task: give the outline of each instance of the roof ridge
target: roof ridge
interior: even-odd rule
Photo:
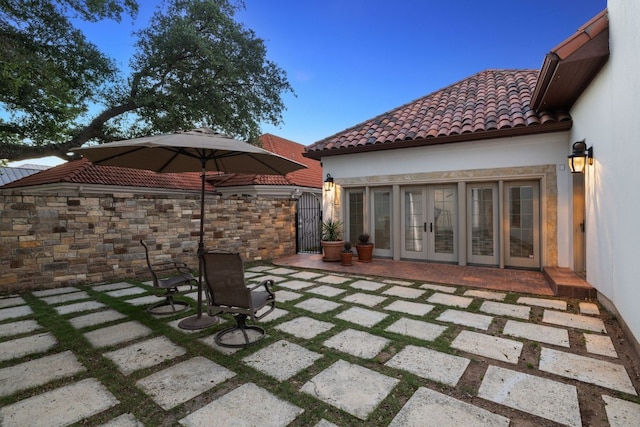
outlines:
[[[350,127],[344,129],[311,144],[314,145],[321,143],[324,141],[329,141],[338,136],[360,128],[367,123],[375,121],[388,116],[392,113],[407,107],[420,101],[426,98],[431,97],[438,93],[442,93],[460,84],[465,81],[473,79],[473,78],[489,72],[532,72],[540,72],[537,69],[527,68],[522,69],[518,68],[511,68],[493,69],[489,68],[475,73],[450,84],[442,88],[436,90],[407,102],[399,106],[368,119]]]

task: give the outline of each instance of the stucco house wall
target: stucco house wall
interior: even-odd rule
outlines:
[[[571,141],[586,139],[587,144],[594,147],[594,165],[588,168],[585,178],[587,195],[586,201],[587,281],[597,289],[599,297],[611,310],[620,314],[619,318],[636,338],[640,340],[640,264],[638,260],[640,233],[638,222],[640,206],[640,169],[633,163],[640,159],[640,121],[637,117],[638,101],[640,92],[640,1],[609,0],[608,5],[610,36],[610,57],[607,64],[574,106],[570,113],[574,121]]]
[[[323,157],[323,170],[336,178],[337,192],[325,192],[324,217],[335,217],[344,220],[344,190],[349,188],[440,183],[474,182],[533,178],[542,180],[541,194],[543,230],[543,266],[568,266],[570,251],[568,212],[569,208],[570,174],[566,165],[567,147],[570,135],[568,131],[552,133],[410,148]],[[400,232],[399,218],[395,218],[396,238]],[[394,259],[400,259],[399,250],[393,253]]]

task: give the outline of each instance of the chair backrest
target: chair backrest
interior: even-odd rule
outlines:
[[[148,268],[152,276],[154,288],[158,286],[158,278],[156,273],[154,270],[153,265],[150,259],[149,250],[148,245],[142,240],[140,240],[141,245],[144,247],[145,251],[146,263],[147,261]]]
[[[216,251],[206,252],[201,255],[204,275],[204,281],[207,287],[211,300],[212,305],[219,305],[250,308],[250,292],[245,284],[243,262],[239,254],[235,253]]]

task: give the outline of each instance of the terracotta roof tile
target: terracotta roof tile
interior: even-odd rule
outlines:
[[[13,188],[52,184],[67,183],[172,189],[181,190],[201,190],[201,180],[199,172],[189,173],[158,173],[150,171],[109,166],[96,166],[84,158],[76,161],[71,161],[10,183],[0,188]],[[307,169],[296,171],[283,176],[273,175],[227,174],[207,173],[206,191],[214,191],[216,186],[265,185],[293,185],[305,187],[322,188],[322,168],[319,161],[303,157],[304,146],[300,144],[270,134],[266,134],[261,137],[264,148],[275,153],[306,165]]]
[[[340,154],[340,150],[357,151],[382,145],[386,148],[392,148],[408,141],[418,141],[426,144],[446,141],[433,141],[438,138],[449,138],[461,135],[472,135],[480,138],[486,131],[502,131],[570,121],[570,116],[565,112],[546,112],[538,113],[531,109],[530,102],[538,77],[539,70],[486,70],[463,80],[366,121],[315,143],[307,148],[307,156],[316,158],[325,155]]]

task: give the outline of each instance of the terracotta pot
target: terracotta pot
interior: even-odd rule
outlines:
[[[353,253],[351,252],[340,252],[341,264],[345,266],[349,266],[353,265],[352,263]]]
[[[320,241],[323,249],[323,256],[322,260],[329,262],[337,262],[341,260],[340,255],[344,245],[344,241]]]
[[[371,262],[372,260],[372,253],[374,248],[374,244],[370,244],[362,245],[359,244],[355,246],[358,254],[358,261],[361,262]]]

